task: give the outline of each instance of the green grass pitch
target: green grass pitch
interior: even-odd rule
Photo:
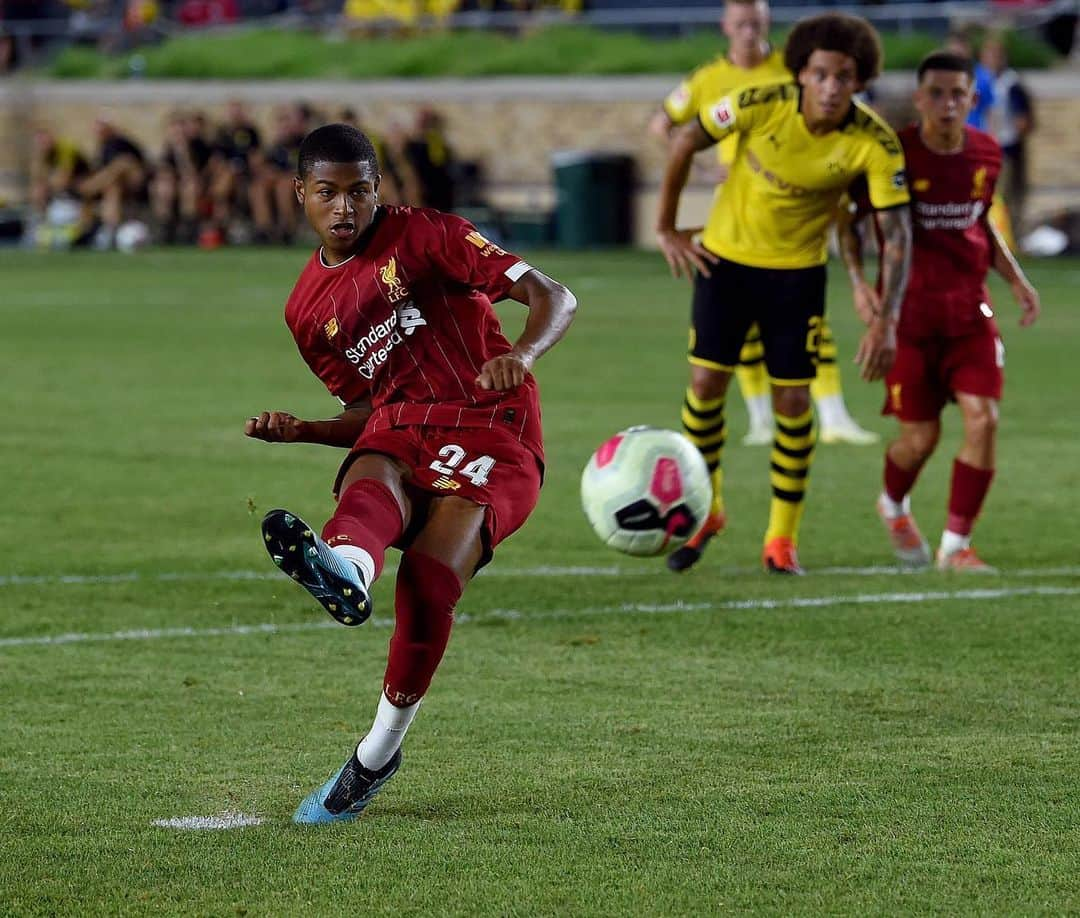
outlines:
[[[660,562],[609,553],[591,535],[577,504],[579,470],[597,443],[628,424],[678,425],[689,292],[652,253],[530,253],[533,262],[574,288],[582,305],[568,339],[539,364],[549,455],[548,480],[535,516],[467,590],[447,656],[406,745],[404,767],[357,824],[310,831],[289,823],[296,802],[337,767],[373,715],[391,622],[391,577],[377,586],[375,620],[358,630],[341,629],[269,564],[257,533],[262,511],[281,504],[321,523],[339,455],[327,447],[266,445],[242,437],[243,419],[264,408],[325,417],[335,405],[301,363],[282,321],[282,304],[308,253],[299,250],[0,256],[2,391],[0,558],[0,913],[22,915],[696,915],[738,912],[782,914],[1059,914],[1080,911],[1080,514],[1075,367],[1080,349],[1080,262],[1062,260],[1029,266],[1046,304],[1043,322],[1022,332],[1006,290],[995,288],[1009,355],[998,474],[975,542],[1000,575],[974,580],[928,573],[896,576],[873,507],[882,468],[880,448],[819,446],[802,538],[805,579],[766,578],[757,566],[768,501],[767,450],[739,446],[746,419],[733,396],[726,463],[731,527],[692,574],[675,578]],[[860,383],[850,362],[858,332],[840,271],[829,293],[852,412],[886,436],[893,422],[878,416],[882,387]],[[959,417],[950,410],[942,445],[915,493],[914,507],[931,541],[939,535]],[[261,825],[221,831],[163,829],[153,821],[229,812],[262,818]],[[512,331],[524,311],[512,303],[499,308]]]

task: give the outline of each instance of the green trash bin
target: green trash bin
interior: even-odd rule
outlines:
[[[558,151],[551,156],[557,195],[556,214],[556,243],[563,248],[582,248],[627,245],[633,241],[633,225],[634,160],[628,155],[578,151]]]

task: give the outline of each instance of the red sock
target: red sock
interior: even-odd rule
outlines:
[[[403,529],[402,511],[395,497],[388,487],[376,480],[364,478],[353,483],[340,497],[335,512],[322,530],[322,539],[332,546],[354,546],[365,550],[374,560],[376,577],[380,573],[384,562],[385,549],[400,537]]]
[[[994,469],[979,469],[956,459],[953,464],[947,525],[949,531],[965,536],[969,535],[978,516],[994,475]]]
[[[886,451],[884,473],[884,489],[889,498],[898,504],[906,497],[913,487],[921,470],[921,466],[917,466],[912,469],[903,469],[893,461],[888,451]]]
[[[417,702],[426,692],[447,645],[453,621],[453,610],[463,591],[464,585],[450,568],[434,558],[408,549],[403,554],[397,576],[395,604],[395,629],[390,642],[389,657],[384,683],[386,696],[394,705],[403,706]]]

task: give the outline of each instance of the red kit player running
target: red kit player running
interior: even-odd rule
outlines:
[[[401,764],[400,746],[446,648],[456,604],[468,579],[491,558],[494,547],[523,524],[537,502],[543,463],[538,388],[530,372],[535,361],[565,334],[577,302],[566,288],[484,238],[464,219],[436,211],[378,205],[379,167],[371,141],[354,127],[333,123],[311,132],[300,146],[296,194],[322,243],[303,271],[286,305],[286,320],[305,362],[345,408],[331,420],[307,421],[281,411],[265,412],[246,423],[245,434],[265,441],[322,443],[350,449],[335,482],[336,510],[319,535],[294,514],[274,509],[263,520],[263,538],[274,562],[307,589],[334,618],[346,625],[360,625],[371,614],[370,586],[381,570],[387,546],[403,551],[396,579],[395,621],[384,682],[373,725],[339,771],[301,803],[293,818],[300,824],[354,819]],[[511,297],[530,308],[525,328],[513,346],[502,334],[491,301]]]
[[[972,549],[969,538],[994,474],[996,426],[1003,383],[1004,350],[989,298],[985,277],[992,266],[1009,284],[1022,311],[1020,325],[1030,326],[1040,314],[1039,298],[987,216],[1001,164],[1001,150],[991,136],[964,124],[974,101],[973,64],[968,58],[940,51],[925,58],[919,68],[915,104],[921,120],[899,133],[906,160],[913,212],[914,244],[912,270],[899,321],[897,359],[886,377],[887,397],[884,412],[898,417],[901,435],[886,449],[883,492],[878,501],[878,511],[887,528],[897,557],[905,564],[922,567],[930,563],[929,549],[911,514],[909,496],[919,473],[939,442],[941,410],[951,398],[958,403],[963,417],[964,440],[953,466],[947,522],[935,560],[940,570],[992,571]],[[855,287],[857,309],[864,315],[880,309],[877,296],[863,276],[859,249],[851,226],[841,226],[841,248]]]

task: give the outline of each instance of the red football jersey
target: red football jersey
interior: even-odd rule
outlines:
[[[491,303],[504,297],[531,266],[487,240],[463,218],[433,210],[381,205],[356,254],[336,266],[326,266],[319,248],[304,268],[286,304],[286,320],[304,360],[329,390],[345,404],[370,398],[375,410],[366,427],[367,431],[415,425],[501,429],[514,434],[542,460],[542,438],[537,384],[531,375],[513,391],[482,390],[474,383],[485,361],[511,350]]]
[[[1001,149],[991,135],[971,127],[965,127],[965,147],[956,154],[938,154],[926,148],[916,124],[898,133],[904,150],[912,202],[914,249],[911,274],[902,310],[899,332],[907,338],[968,335],[992,317],[986,279],[992,260],[991,241],[986,223],[1001,165]]]

